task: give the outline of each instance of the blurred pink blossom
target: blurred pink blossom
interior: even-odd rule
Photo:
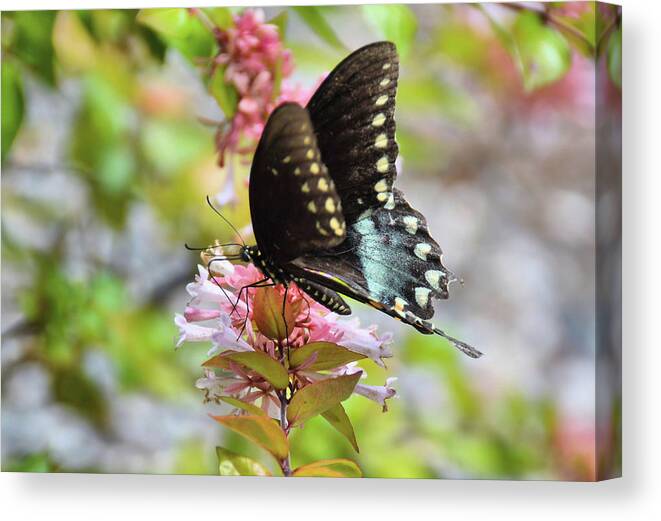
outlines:
[[[248,138],[247,151],[251,150],[253,144],[260,136],[266,119],[276,103],[275,83],[278,76],[283,80],[291,75],[293,68],[292,52],[284,48],[276,26],[264,22],[264,12],[260,9],[247,9],[240,14],[234,16],[234,26],[219,33],[220,52],[215,59],[216,65],[225,67],[224,78],[226,83],[234,87],[238,95],[237,109],[228,125],[220,129],[217,136],[217,143],[220,165],[224,164],[226,150],[242,153],[241,137]]]

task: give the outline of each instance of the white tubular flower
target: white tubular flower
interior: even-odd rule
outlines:
[[[174,321],[179,330],[179,337],[176,343],[176,348],[180,347],[185,341],[194,342],[198,342],[211,341],[216,330],[215,328],[207,327],[189,323],[183,315],[176,313]]]
[[[357,384],[353,392],[357,394],[361,395],[382,405],[384,413],[387,409],[387,405],[386,400],[395,397],[396,391],[392,386],[397,379],[396,377],[391,377],[386,380],[386,384],[383,386],[374,386],[362,384]]]
[[[359,319],[355,318],[347,320],[329,316],[326,320],[333,320],[335,332],[341,334],[341,338],[336,342],[351,351],[364,355],[373,361],[378,365],[385,368],[384,358],[389,358],[393,356],[389,346],[392,342],[392,334],[386,334],[379,338],[376,334],[374,325],[368,329],[361,328]]]

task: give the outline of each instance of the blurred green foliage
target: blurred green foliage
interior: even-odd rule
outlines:
[[[69,196],[63,192],[47,203],[3,186],[3,212],[28,216],[40,228],[52,230],[54,238],[45,249],[23,240],[2,224],[3,269],[21,275],[13,303],[21,317],[16,326],[3,325],[4,335],[22,339],[24,360],[37,361],[52,374],[51,391],[56,402],[68,405],[102,433],[110,427],[107,397],[83,369],[84,354],[99,349],[113,361],[121,392],[140,391],[171,404],[196,396],[193,387],[202,353],[192,348],[180,356],[172,353],[174,330],[168,298],[183,294],[183,281],[140,296],[132,289],[137,275],[92,251],[86,251],[89,275],[80,278],[68,269],[71,242],[65,242],[66,232],[93,225],[130,253],[135,244],[126,244],[133,209],[145,204],[158,219],[162,236],[145,238],[146,243],[167,245],[165,256],[181,256],[183,242],[207,245],[212,239],[230,240],[231,232],[203,207],[204,196],[218,190],[228,172],[216,166],[213,129],[203,126],[184,89],[162,75],[173,53],[183,56],[198,88],[208,88],[225,117],[232,117],[237,95],[222,82],[222,67],[210,79],[205,77],[206,65],[217,50],[210,29],[187,9],[140,10],[2,12],[2,157],[4,176],[21,176],[20,162],[31,155],[31,136],[39,118],[28,120],[36,85],[57,95],[72,85],[77,99],[72,121],[50,123],[64,126],[65,147],[55,159],[78,180],[87,195],[80,215],[68,215],[63,209]],[[384,415],[370,402],[355,397],[345,403],[362,452],[356,456],[349,440],[322,418],[311,419],[292,439],[294,467],[325,458],[356,458],[365,476],[396,477],[551,477],[561,474],[554,437],[558,425],[553,403],[549,398],[531,399],[515,388],[493,397],[481,390],[453,349],[439,349],[438,342],[415,334],[396,348],[396,362],[387,372],[370,368],[368,383],[382,384],[387,376],[421,371],[430,376],[444,398],[441,410],[422,407],[406,392]],[[350,7],[295,7],[277,14],[273,20],[283,31],[296,16],[318,37],[314,43],[287,32],[285,43],[293,51],[298,71],[316,76],[329,69],[348,51],[342,19],[359,19],[373,39],[387,38],[397,43],[405,67],[397,100],[411,114],[439,113],[450,124],[469,127],[481,123],[476,101],[444,71],[448,62],[472,74],[473,81],[488,83],[495,90],[512,90],[504,68],[514,65],[527,92],[561,81],[572,66],[573,49],[593,57],[605,32],[608,71],[616,86],[621,85],[621,32],[616,12],[610,21],[591,4],[579,17],[548,17],[526,10],[498,18],[482,7],[464,7],[484,14],[494,33],[477,32],[458,8],[442,7],[443,29],[427,28],[414,8],[405,5]],[[439,164],[444,152],[433,131],[405,120],[399,123],[398,136],[403,156],[414,165]],[[176,455],[173,473],[216,473],[217,464],[200,438],[172,448]],[[40,451],[15,461],[3,462],[3,469],[39,472],[62,470],[49,454]],[[245,183],[247,165],[236,163],[239,203],[222,211],[239,228],[249,223]],[[263,453],[231,433],[222,444],[237,452],[265,461]],[[204,15],[221,28],[230,25],[232,9],[204,8]],[[498,41],[511,60],[500,65],[491,59]],[[158,271],[160,258],[142,271]],[[191,276],[196,259],[190,255],[187,274]]]

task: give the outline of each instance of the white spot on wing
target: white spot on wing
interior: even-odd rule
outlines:
[[[417,232],[418,226],[418,220],[416,217],[412,216],[405,216],[403,219],[404,224],[407,232],[413,235]]]
[[[430,244],[426,243],[417,243],[414,249],[414,254],[419,258],[422,260],[426,261],[427,260],[427,256],[431,250],[432,248]]]
[[[425,272],[425,278],[432,288],[436,290],[440,289],[439,283],[442,276],[444,276],[443,272],[436,270],[429,270]]]
[[[423,287],[415,287],[415,298],[418,305],[422,308],[426,308],[428,304],[429,300],[429,295],[431,291],[430,289]]]

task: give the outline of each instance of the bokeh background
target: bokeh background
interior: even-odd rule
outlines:
[[[387,376],[397,376],[398,400],[391,400],[388,413],[359,396],[345,403],[361,448],[360,454],[319,417],[293,436],[293,466],[322,458],[351,457],[368,477],[553,479],[595,479],[595,115],[597,93],[604,98],[600,109],[618,113],[621,33],[617,8],[591,3],[520,4],[264,8],[266,20],[275,19],[295,64],[289,84],[308,90],[352,49],[382,38],[395,40],[402,55],[397,115],[401,165],[398,183],[412,204],[428,217],[430,230],[445,252],[446,264],[466,281],[453,287],[450,300],[437,304],[436,323],[487,353],[478,361],[465,358],[441,339],[423,336],[371,308],[353,306],[361,321],[396,335],[387,370],[368,368],[368,383],[382,384]],[[2,12],[2,470],[66,472],[217,473],[216,444],[262,459],[266,458],[206,416],[214,410],[194,387],[208,348],[194,343],[175,351],[174,312],[183,310],[198,258],[183,246],[231,240],[233,232],[205,205],[205,195],[214,195],[224,215],[242,230],[249,224],[246,185],[251,155],[236,153],[221,169],[215,144],[217,126],[227,115],[205,76],[213,43],[199,17],[182,8],[177,33],[147,22],[138,10]],[[619,466],[618,431],[616,427],[602,444],[614,467]],[[243,10],[205,10],[212,19],[229,19]],[[619,419],[619,399],[613,397],[613,426]]]

